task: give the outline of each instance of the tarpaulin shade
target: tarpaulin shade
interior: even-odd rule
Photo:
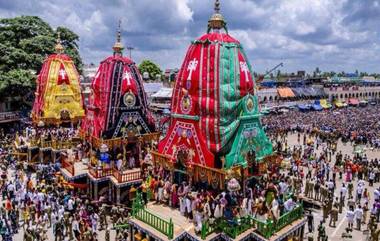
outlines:
[[[277,84],[278,83],[274,80],[263,80],[260,85],[262,86],[260,87],[275,88]]]
[[[332,106],[326,99],[322,99],[321,101],[320,99],[320,105],[325,109],[333,108],[332,107]]]
[[[341,101],[337,100],[338,101],[334,101],[336,102],[334,103],[336,107],[340,108],[344,107],[344,105]]]
[[[156,93],[151,96],[153,98],[172,98],[173,89],[172,88],[162,87],[164,88],[160,88]]]
[[[295,88],[291,88],[291,89],[296,97],[311,97],[324,96],[325,94],[322,88],[308,87],[293,87]]]
[[[350,98],[348,102],[349,105],[359,105],[359,100],[355,98]]]
[[[295,95],[292,90],[292,89],[286,87],[284,88],[277,88],[278,93],[280,96],[280,97],[284,98],[295,97]]]
[[[313,104],[312,107],[315,111],[318,111],[323,110],[323,107],[319,104]]]
[[[312,107],[315,111],[319,111],[324,109],[323,108],[321,105],[320,100],[315,100],[315,101],[312,106]]]
[[[310,105],[304,104],[298,104],[297,106],[300,111],[305,111],[310,110]]]
[[[305,89],[300,87],[298,88],[291,88],[293,92],[296,97],[302,97],[300,98],[305,97],[307,96],[307,95],[304,90]]]

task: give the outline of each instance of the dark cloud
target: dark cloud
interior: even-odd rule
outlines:
[[[348,72],[356,69],[372,72],[380,72],[378,51],[380,51],[380,35],[378,26],[380,21],[380,0],[289,0],[285,1],[271,0],[222,0],[222,13],[227,21],[229,32],[243,44],[256,71],[263,71],[280,62],[285,62],[285,71],[294,71],[298,69],[313,70],[317,65],[323,70],[344,70]],[[0,0],[0,17],[12,17],[20,15],[38,15],[55,27],[63,25],[75,31],[80,37],[80,50],[84,61],[97,63],[111,53],[118,20],[122,20],[123,45],[136,47],[133,55],[136,62],[149,58],[159,63],[163,68],[180,66],[189,42],[206,32],[208,19],[213,11],[213,0],[80,0],[67,0],[58,2],[53,0]]]

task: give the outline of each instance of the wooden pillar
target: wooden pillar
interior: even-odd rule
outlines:
[[[53,150],[52,148],[51,155],[52,159],[51,157],[53,163],[57,162],[56,161],[56,156],[54,148]]]
[[[120,204],[120,187],[118,186],[116,186],[116,203],[119,204]]]
[[[110,181],[108,184],[109,185],[108,192],[108,200],[113,202],[114,188],[112,184],[111,183]]]
[[[98,183],[96,182],[94,182],[94,197],[92,197],[96,200],[98,200]]]
[[[87,187],[88,185],[87,191],[87,195],[91,197],[92,197],[91,192],[91,184],[89,176],[87,179]]]
[[[170,173],[170,182],[173,183],[174,183],[174,168],[171,168],[170,171],[171,175]]]
[[[43,161],[43,152],[41,148],[39,150],[39,162],[42,163]]]
[[[28,146],[27,155],[27,162],[30,162],[32,158],[31,154],[31,150]]]
[[[139,161],[139,165],[140,167],[140,162],[142,159],[142,150],[143,140],[144,142],[143,137],[139,136],[141,137],[138,137],[138,148],[139,158],[138,163]]]

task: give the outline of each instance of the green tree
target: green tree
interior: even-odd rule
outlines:
[[[62,44],[65,48],[65,53],[71,57],[78,68],[81,71],[82,62],[79,54],[77,42],[80,38],[69,29],[59,26],[55,32],[50,25],[38,17],[34,16],[20,16],[20,17],[0,19],[0,95],[3,97],[23,96],[33,91],[36,81],[36,76],[39,72],[46,57],[50,54],[54,53],[57,35],[60,32]]]
[[[157,75],[162,75],[162,72],[159,66],[153,62],[149,60],[144,60],[140,63],[139,68],[139,70],[142,75],[144,72],[148,72],[149,74],[150,79],[155,80]]]

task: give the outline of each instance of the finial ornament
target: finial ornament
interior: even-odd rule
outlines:
[[[227,24],[222,15],[221,13],[220,15],[220,2],[219,0],[215,0],[214,9],[215,12],[214,13],[211,17],[208,22],[208,32],[210,32],[212,30],[219,30],[223,28],[228,34],[228,31],[226,25]]]
[[[115,54],[119,54],[121,55],[124,48],[123,44],[121,42],[121,20],[119,20],[117,33],[116,36],[116,41],[113,47],[114,53]]]
[[[215,13],[220,13],[220,2],[221,1],[217,0],[215,2],[215,8],[214,6]]]
[[[64,48],[61,43],[60,33],[58,30],[57,36],[58,34],[57,38],[55,48],[57,54],[59,54],[63,53],[64,49]]]

